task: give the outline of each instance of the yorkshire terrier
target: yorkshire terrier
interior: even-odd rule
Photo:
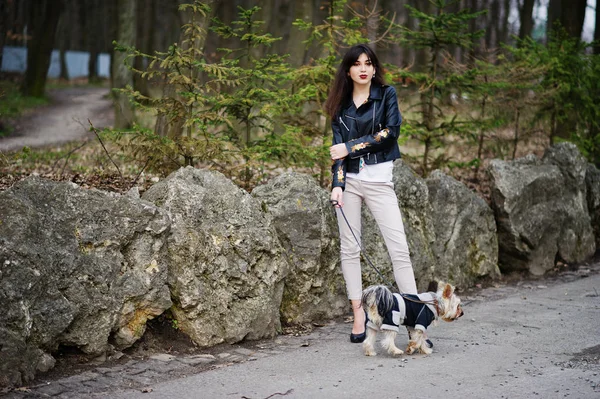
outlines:
[[[464,315],[460,298],[454,294],[454,286],[440,281],[436,292],[429,292],[416,295],[392,293],[386,286],[380,285],[370,286],[363,291],[362,304],[367,316],[366,338],[362,345],[366,356],[375,356],[376,354],[374,346],[377,332],[382,330],[384,338],[380,345],[392,355],[401,355],[405,352],[395,346],[395,339],[400,326],[405,326],[409,334],[409,340],[406,353],[410,355],[417,351],[426,354],[431,354],[432,350],[424,334],[430,324],[436,324],[438,318],[448,322],[453,321]]]

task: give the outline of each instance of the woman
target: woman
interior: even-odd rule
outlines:
[[[417,290],[401,215],[392,181],[393,161],[401,156],[397,141],[402,120],[399,110],[395,88],[385,85],[383,76],[384,72],[374,52],[367,45],[361,44],[349,49],[338,69],[324,109],[332,117],[333,144],[330,148],[333,178],[331,200],[336,201],[340,237],[342,270],[354,315],[354,322],[350,338],[351,342],[359,343],[365,340],[365,315],[361,305],[362,285],[360,259],[360,247],[339,210],[342,206],[347,219],[358,240],[361,241],[361,207],[363,200],[373,215],[380,229],[392,261],[395,280],[401,293],[416,294]]]

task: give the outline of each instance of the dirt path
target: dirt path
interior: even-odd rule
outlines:
[[[34,109],[21,117],[15,124],[15,131],[9,137],[0,137],[0,151],[17,151],[26,146],[33,148],[37,148],[56,145],[93,136],[89,129],[88,118],[97,129],[112,126],[114,119],[114,113],[111,102],[108,97],[109,89],[104,87],[70,87],[72,88],[58,89],[49,91],[48,95],[51,100],[49,105]]]

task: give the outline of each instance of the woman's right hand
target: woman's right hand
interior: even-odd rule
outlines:
[[[331,192],[331,195],[330,200],[332,201],[336,201],[337,203],[335,206],[339,208],[343,207],[343,191],[341,187],[334,187]]]

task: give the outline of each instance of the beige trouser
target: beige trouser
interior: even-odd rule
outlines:
[[[351,178],[347,180],[345,190],[343,194],[343,211],[357,239],[361,243],[361,206],[364,201],[378,224],[392,262],[395,281],[401,293],[416,294],[417,289],[401,214],[396,195],[393,188],[393,183],[373,183]],[[340,238],[342,271],[346,284],[349,300],[361,299],[362,293],[362,281],[360,259],[360,247],[349,228],[339,208],[336,208]]]

